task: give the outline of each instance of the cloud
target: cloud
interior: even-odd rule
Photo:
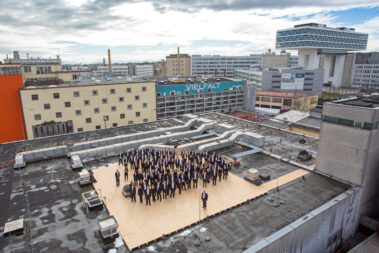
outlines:
[[[324,23],[330,26],[341,26],[329,12],[333,10],[342,10],[358,7],[378,6],[377,1],[368,0],[364,1],[342,0],[327,1],[293,0],[178,0],[132,0],[126,1],[114,0],[0,0],[0,58],[15,49],[25,53],[29,51],[31,56],[52,57],[59,52],[65,62],[84,62],[101,61],[106,54],[106,48],[111,47],[114,60],[127,61],[160,60],[170,53],[174,53],[177,45],[182,48],[182,52],[192,54],[206,54],[247,55],[251,53],[261,53],[269,48],[274,48],[276,30],[291,27],[297,23],[313,22]],[[374,33],[378,30],[375,19],[355,26],[358,30],[370,33],[369,48],[377,48],[377,37]],[[212,45],[210,41],[220,42]]]

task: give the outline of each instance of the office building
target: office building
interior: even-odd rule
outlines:
[[[356,88],[360,88],[363,90],[379,90],[379,52],[372,52],[368,53],[359,53],[355,54],[351,82],[351,87]]]
[[[265,68],[281,68],[296,67],[298,64],[298,56],[293,56],[289,53],[288,53],[284,50],[281,51],[280,54],[273,53],[269,48],[268,52],[262,55],[262,67]]]
[[[83,80],[73,83],[63,84],[56,86],[32,87],[21,89],[20,93],[27,137],[29,139],[67,133],[72,133],[114,127],[150,122],[156,121],[156,102],[155,83],[131,78],[125,79],[114,78],[105,80]]]
[[[170,80],[157,83],[157,115],[158,119],[180,116],[189,113],[218,112],[229,113],[234,112],[243,111],[245,107],[244,93],[245,89],[244,81],[226,78],[214,79],[210,78],[205,80],[199,79],[191,80],[178,80],[174,81]]]
[[[136,64],[135,67],[135,75],[137,78],[141,78],[152,77],[154,76],[154,65],[152,64]]]
[[[0,124],[0,143],[15,141],[25,140],[26,136],[24,126],[20,99],[18,90],[24,87],[21,68],[21,64],[0,64],[0,92],[1,96],[0,103],[0,117],[2,121],[2,124]]]
[[[263,71],[258,69],[245,70],[243,69],[235,69],[234,72],[234,77],[238,79],[245,80],[247,81],[247,83],[255,85],[259,91],[262,87],[262,75]]]
[[[276,48],[283,49],[298,50],[299,58],[299,65],[303,67],[305,70],[324,69],[324,74],[323,83],[327,83],[337,87],[342,86],[342,80],[345,63],[345,58],[348,51],[354,51],[365,50],[367,45],[368,34],[364,33],[356,32],[354,28],[348,28],[344,27],[336,28],[327,27],[326,25],[314,23],[295,25],[294,28],[279,30],[277,31],[276,42]]]
[[[379,144],[379,95],[373,95],[344,99],[327,103],[323,106],[320,142],[316,164],[316,170],[361,187],[362,191],[360,198],[360,214],[373,217],[377,217],[379,209],[379,175],[378,170]]]
[[[20,58],[18,51],[14,51],[14,59],[4,59],[4,63],[14,63],[21,64],[21,68],[25,85],[42,85],[57,84],[65,82],[69,82],[73,80],[72,72],[62,70],[61,60],[59,56],[55,58],[44,58],[46,59],[38,58],[32,58],[28,56],[26,59]]]
[[[178,49],[178,53],[176,54],[172,54],[168,56],[166,56],[166,73],[167,77],[178,77],[176,76],[186,77],[190,76],[191,72],[190,73],[191,65],[191,57],[187,54],[180,54],[179,47]]]
[[[112,64],[112,76],[121,76],[125,77],[129,75],[129,69],[128,65],[120,64]],[[103,77],[109,73],[109,66],[107,65],[98,65],[94,71],[93,69],[93,76],[98,77]]]
[[[198,77],[206,76],[213,77],[228,77],[232,78],[236,75],[234,73],[235,69],[242,69],[247,70],[251,68],[258,68],[262,67],[262,56],[257,54],[257,55],[252,54],[248,56],[232,56],[210,55],[191,55],[191,76]]]
[[[317,106],[318,99],[317,95],[306,94],[302,93],[277,92],[270,91],[256,91],[256,107],[264,108],[279,109],[286,111],[293,110],[305,111],[309,111],[313,109]]]
[[[305,70],[299,66],[295,68],[273,69],[263,71],[262,78],[262,91],[292,92],[301,93],[312,94],[321,97],[322,93],[323,81],[323,69]]]

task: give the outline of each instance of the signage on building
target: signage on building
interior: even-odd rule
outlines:
[[[303,90],[304,84],[304,78],[305,74],[303,73],[282,73],[281,78],[281,90]]]

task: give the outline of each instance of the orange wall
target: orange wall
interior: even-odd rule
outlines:
[[[0,76],[0,117],[1,121],[0,128],[0,143],[22,140],[26,139],[26,135],[24,127],[24,123],[23,119],[21,103],[18,89],[23,87],[22,75]]]

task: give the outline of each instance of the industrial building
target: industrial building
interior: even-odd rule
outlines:
[[[354,28],[341,27],[337,28],[327,27],[326,25],[314,23],[309,23],[307,24],[295,25],[294,28],[285,29],[277,31],[276,40],[276,48],[281,49],[298,50],[299,58],[299,66],[303,67],[306,70],[324,69],[323,83],[327,83],[333,86],[338,87],[342,86],[344,73],[345,59],[349,51],[356,51],[365,50],[367,45],[368,35],[367,33],[356,32]]]
[[[263,71],[262,78],[262,91],[290,92],[302,93],[316,95],[321,97],[322,93],[323,81],[323,75],[324,71],[321,69],[307,70],[300,67],[295,67],[293,68],[275,69],[271,69]]]
[[[25,121],[25,127],[28,139],[68,133],[73,133],[142,123],[151,122],[156,120],[156,99],[155,82],[150,82],[145,80],[128,78],[98,79],[93,78],[65,84],[24,88],[20,90],[20,94],[22,106],[22,110]]]
[[[262,66],[262,56],[257,54],[252,54],[248,56],[232,56],[210,55],[191,55],[191,76],[198,77],[205,75],[211,77],[228,77],[232,78],[235,77],[234,69],[247,69],[254,68]]]
[[[21,103],[19,95],[19,89],[24,87],[21,68],[21,64],[0,64],[0,92],[1,96],[0,105],[0,116],[3,122],[0,126],[0,143],[10,142],[15,141],[25,140],[26,136],[24,126],[24,122],[22,114]]]
[[[161,81],[157,83],[157,118],[160,119],[170,117],[175,117],[189,113],[217,112],[221,112],[225,113],[242,111],[245,110],[245,93],[245,85],[243,81],[229,78],[212,78],[208,79],[189,79]],[[252,97],[250,103],[254,103]],[[250,96],[255,97],[255,93]],[[254,92],[254,90],[249,92]]]
[[[256,107],[264,108],[279,109],[286,111],[291,110],[309,111],[313,109],[317,106],[318,99],[318,95],[313,95],[301,93],[274,92],[270,91],[256,91]]]
[[[178,47],[178,51],[177,54],[171,54],[168,56],[166,56],[166,76],[169,77],[179,77],[177,76],[183,77],[187,77],[191,75],[191,57],[187,54],[180,54],[180,50]]]
[[[348,249],[350,241],[359,225],[359,205],[362,188],[352,183],[322,174],[313,168],[318,155],[318,139],[258,123],[247,121],[216,112],[195,115],[188,115],[144,124],[57,136],[6,144],[2,148],[1,160],[3,167],[0,201],[3,205],[0,214],[0,224],[21,219],[21,230],[19,234],[0,238],[0,250],[4,252],[32,251],[37,252],[57,250],[101,252],[112,249],[122,253],[133,249],[137,252],[199,252],[281,252],[285,249],[290,252],[334,252],[340,249]],[[78,173],[71,169],[79,160],[84,168],[90,168],[95,172],[99,169],[117,164],[117,154],[141,145],[188,148],[218,153],[235,164],[230,172],[241,180],[245,178],[251,187],[257,190],[258,195],[228,209],[210,216],[198,222],[171,232],[137,247],[130,246],[130,235],[121,232],[126,221],[118,221],[121,236],[113,243],[103,244],[98,225],[109,215],[107,208],[86,210],[82,192],[95,189],[91,186],[82,189],[77,182]],[[181,200],[182,195],[154,204],[150,207],[130,203],[130,199],[125,199],[125,203],[135,209],[152,210],[157,206]],[[106,206],[112,200],[112,194],[97,190],[98,195]],[[147,229],[158,226],[151,217],[145,216]],[[311,156],[306,160],[300,159],[298,153],[305,149]],[[206,212],[197,204],[187,207],[196,212]],[[171,220],[184,219],[171,213],[162,213],[165,219],[168,214]],[[115,195],[121,194],[122,190],[109,181]],[[195,190],[187,190],[185,194],[198,194]],[[210,196],[209,205],[218,201]],[[220,187],[227,185],[221,182]]]
[[[317,164],[316,169],[321,172],[354,184],[362,188],[362,193],[360,198],[359,211],[361,215],[367,216],[375,218],[378,214],[379,200],[379,176],[378,171],[379,155],[379,95],[366,96],[349,98],[326,103],[324,103],[322,117],[320,144],[318,149]]]

